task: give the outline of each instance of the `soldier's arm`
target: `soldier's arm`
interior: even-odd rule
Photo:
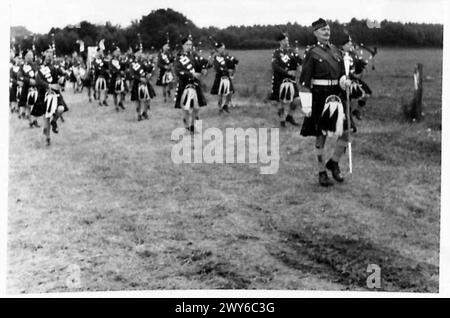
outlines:
[[[302,70],[300,76],[300,90],[303,92],[310,92],[311,90],[311,81],[313,77],[314,67],[314,62],[313,58],[311,54],[307,53],[304,58],[302,64]]]
[[[177,58],[177,61],[175,63],[175,72],[178,77],[183,80],[188,80],[193,78],[193,74],[185,69],[179,60]]]
[[[38,71],[36,77],[36,87],[39,89],[48,89],[49,87],[49,85],[43,76],[40,71]]]

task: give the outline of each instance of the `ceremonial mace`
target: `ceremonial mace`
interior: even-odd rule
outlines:
[[[351,175],[352,171],[352,152],[350,134],[351,127],[350,116],[350,87],[346,85],[346,108],[347,112],[346,116],[347,118],[348,140],[348,144],[349,166],[349,172]],[[349,79],[350,67],[351,62],[351,58],[348,52],[345,52],[344,59],[344,64],[346,79],[347,80]]]

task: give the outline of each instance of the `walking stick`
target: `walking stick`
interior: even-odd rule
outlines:
[[[352,156],[351,139],[351,135],[350,108],[350,87],[346,85],[346,107],[347,113],[346,115],[347,119],[348,139],[349,171],[350,175],[352,172]],[[351,60],[351,58],[348,52],[345,52],[344,59],[344,63],[346,79],[349,79],[349,75]]]

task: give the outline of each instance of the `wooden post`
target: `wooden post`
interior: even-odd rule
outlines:
[[[423,86],[423,65],[420,63],[418,63],[414,71],[413,77],[414,79],[414,96],[411,105],[411,116],[413,121],[417,120],[417,121],[421,120],[422,116],[422,108]]]

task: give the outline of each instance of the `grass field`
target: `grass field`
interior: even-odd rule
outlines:
[[[8,292],[13,293],[31,293],[81,291],[192,289],[366,290],[367,268],[370,263],[381,267],[382,290],[437,292],[439,276],[442,50],[422,49],[380,49],[376,62],[376,71],[368,70],[365,78],[375,93],[366,108],[353,140],[354,173],[343,184],[327,189],[318,187],[313,150],[314,139],[300,137],[299,130],[291,127],[280,131],[280,168],[276,175],[263,175],[251,164],[173,164],[170,155],[174,143],[169,139],[174,128],[181,126],[181,113],[162,101],[161,92],[152,103],[152,119],[136,123],[134,108],[127,98],[126,112],[116,113],[112,107],[101,107],[88,103],[85,94],[72,94],[69,86],[65,97],[70,108],[50,148],[46,147],[40,130],[31,129],[14,115],[10,120],[8,248]],[[234,51],[241,63],[234,81],[238,92],[232,114],[218,115],[215,98],[207,95],[209,106],[200,112],[204,127],[278,127],[276,109],[264,101],[270,85],[270,51]],[[401,105],[403,98],[412,99],[413,80],[412,73],[416,62],[424,63],[424,121],[412,124],[402,118]],[[211,73],[205,81],[209,90],[212,81]],[[347,161],[342,159],[342,170],[347,172]]]

